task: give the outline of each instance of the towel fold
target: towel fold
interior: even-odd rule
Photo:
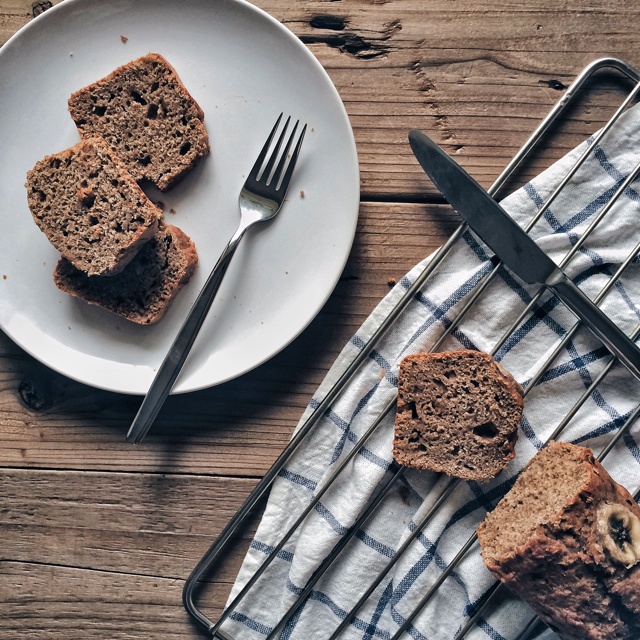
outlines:
[[[515,461],[490,483],[455,481],[434,473],[404,469],[392,483],[377,509],[359,529],[282,630],[280,639],[320,640],[328,638],[445,490],[454,486],[448,498],[383,579],[340,636],[349,640],[390,640],[511,484],[515,476],[542,446],[610,359],[608,351],[584,328],[579,329],[533,388],[526,388],[576,320],[556,298],[546,293],[494,355],[527,390]],[[398,363],[406,354],[429,351],[459,313],[477,284],[493,270],[492,253],[469,231],[456,244],[320,421],[274,482],[266,510],[230,596],[231,601],[371,425],[396,395]],[[392,409],[325,493],[252,590],[221,628],[234,640],[261,640],[272,631],[322,563],[397,469],[391,458],[394,418]],[[640,112],[636,107],[626,112],[530,232],[552,259],[559,264],[640,159]],[[567,272],[590,297],[595,297],[640,240],[640,195],[629,187],[567,266]],[[454,639],[495,581],[483,564],[476,542],[409,626],[405,636],[420,640]],[[527,286],[503,268],[440,347],[441,351],[466,348],[490,352],[540,288]],[[601,450],[640,402],[639,383],[617,363],[557,438]],[[387,295],[344,348],[310,403],[301,424],[429,262],[429,257],[412,269]],[[586,142],[501,203],[520,225],[526,226],[590,142]],[[524,604],[503,589],[500,606],[488,609],[467,637],[512,640],[535,614]],[[640,277],[638,261],[634,260],[601,306],[629,335],[640,322]],[[634,492],[640,483],[640,428],[634,424],[603,462],[615,479]],[[539,637],[554,638],[551,630]]]

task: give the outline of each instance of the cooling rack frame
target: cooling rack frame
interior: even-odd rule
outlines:
[[[331,484],[395,405],[395,398],[387,404],[378,417],[333,472],[327,482],[269,555],[217,621],[210,620],[196,605],[194,598],[199,586],[247,522],[256,505],[264,498],[278,474],[300,447],[318,422],[358,371],[376,345],[387,333],[417,293],[422,289],[451,249],[469,228],[464,222],[456,229],[401,298],[298,429],[288,444],[187,578],[183,591],[183,603],[187,611],[212,637],[221,640],[237,640],[220,631],[220,627],[238,603],[247,596],[253,585]],[[640,93],[640,72],[618,58],[601,58],[588,65],[575,79],[493,184],[487,191],[494,197],[520,167],[536,151],[537,145],[599,73],[611,72],[636,83],[604,127],[594,136],[589,146],[542,206],[525,230],[530,230],[588,157],[589,151],[610,129]],[[390,478],[385,480],[376,497],[361,514],[348,533],[324,561],[292,606],[266,639],[276,638],[286,622],[309,594],[313,586],[388,492],[405,468],[394,465]],[[398,550],[385,571],[378,575],[354,607],[327,640],[337,639],[376,587],[446,500],[461,480],[451,479],[438,499]],[[391,640],[399,639],[476,541],[475,533],[463,544],[458,553],[424,595],[420,602]],[[560,422],[549,439],[556,439],[615,364],[617,359],[612,355],[604,368]],[[430,350],[437,351],[438,347],[460,322],[502,267],[497,260],[493,270],[475,289],[465,302],[463,309]],[[640,163],[628,177],[567,255],[560,267],[567,263],[624,190],[640,173]],[[494,604],[504,587],[497,581],[465,625],[457,634],[455,640],[464,639],[487,609]],[[582,324],[577,320],[525,389],[525,394],[536,386],[546,370]],[[640,416],[640,403],[597,457],[603,461],[615,444]],[[640,242],[594,300],[597,305],[606,295],[625,269],[640,252]],[[543,294],[542,288],[494,347],[494,354]],[[530,640],[545,626],[536,618],[531,618],[515,640]],[[639,325],[632,335],[634,341],[640,333]],[[640,497],[640,487],[633,496],[637,501]]]

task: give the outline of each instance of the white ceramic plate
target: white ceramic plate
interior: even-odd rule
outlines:
[[[283,111],[308,123],[309,129],[284,208],[274,221],[253,229],[244,237],[174,391],[183,392],[215,385],[238,376],[266,361],[294,339],[318,313],[339,279],[353,241],[358,213],[359,177],[355,143],[344,107],[329,77],[307,48],[279,22],[242,0],[66,0],[28,24],[0,49],[0,292],[0,327],[19,345],[49,367],[89,385],[123,393],[144,394],[185,315],[239,221],[237,198],[242,184],[278,114]],[[192,237],[200,255],[199,269],[159,324],[149,327],[140,327],[57,291],[51,276],[59,255],[34,224],[26,203],[25,174],[40,158],[73,145],[80,139],[66,108],[69,95],[119,66],[151,51],[165,55],[203,110],[213,149],[209,157],[179,185],[166,194],[149,194],[165,203],[165,217]]]

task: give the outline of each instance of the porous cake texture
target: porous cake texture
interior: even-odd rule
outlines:
[[[28,172],[26,185],[28,205],[36,223],[57,250],[78,269],[92,276],[113,274],[123,269],[135,255],[139,248],[155,234],[162,213],[147,197],[119,159],[100,137],[84,139],[69,149],[46,157],[40,161]]]
[[[92,304],[102,307],[138,324],[147,325],[155,323],[162,318],[171,302],[191,277],[197,264],[198,258],[194,244],[186,234],[175,226],[161,224],[154,237],[142,247],[136,256],[124,270],[114,276],[88,276],[63,258],[59,261],[54,274],[54,281],[59,289]]]
[[[103,137],[128,168],[137,181],[149,181],[163,191],[170,189],[210,151],[208,134],[204,124],[204,113],[182,83],[173,67],[159,54],[151,53],[118,68],[104,78],[73,93],[68,102],[69,111],[81,135],[87,137],[98,135]]]
[[[406,466],[439,472],[466,480],[488,480],[503,470],[514,456],[514,450],[523,409],[522,389],[510,374],[497,364],[489,354],[470,350],[458,350],[444,353],[421,353],[407,356],[400,363],[398,377],[398,393],[393,454],[397,462]]]
[[[535,456],[520,475],[512,488],[477,529],[484,563],[494,575],[534,608],[543,620],[565,640],[637,640],[640,635],[640,509],[626,489],[615,482],[594,456],[590,449],[566,443],[552,442]]]

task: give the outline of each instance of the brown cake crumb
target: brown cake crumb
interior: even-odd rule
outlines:
[[[69,100],[69,111],[82,137],[101,135],[128,168],[137,181],[149,181],[164,192],[172,187],[210,151],[208,135],[204,123],[204,113],[182,83],[173,67],[159,54],[151,53],[120,67],[104,78],[74,93]]]
[[[179,291],[188,281],[194,272],[198,259],[194,244],[187,235],[175,226],[161,224],[156,234],[140,251],[124,270],[114,276],[88,276],[63,258],[58,264],[54,274],[55,285],[61,290],[94,305],[100,306],[138,324],[152,324],[160,320]]]
[[[398,376],[398,394],[393,455],[397,462],[406,466],[439,472],[466,480],[488,480],[504,469],[515,455],[514,450],[523,408],[522,389],[512,376],[496,363],[489,354],[470,350],[459,350],[445,353],[421,353],[405,357],[400,364]]]
[[[91,275],[104,275],[116,273],[126,266],[141,246],[151,238],[156,231],[161,212],[152,204],[121,162],[101,138],[88,138],[66,150],[46,157],[37,163],[27,176],[27,198],[29,207],[36,223],[56,249],[77,268]]]

